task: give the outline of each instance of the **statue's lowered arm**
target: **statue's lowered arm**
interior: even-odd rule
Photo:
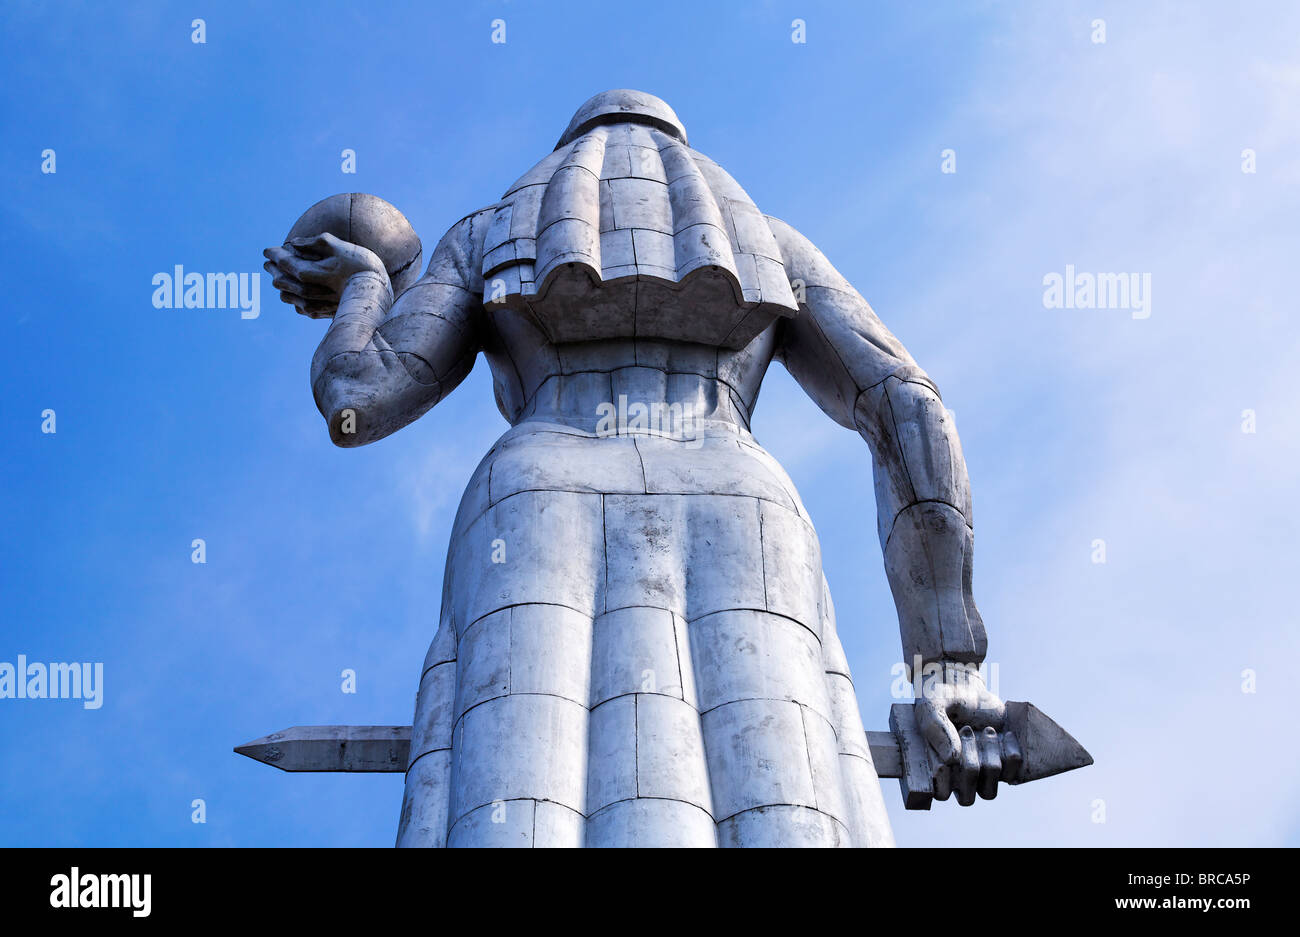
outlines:
[[[971,592],[973,531],[969,482],[959,439],[935,385],[878,318],[867,303],[808,240],[780,220],[768,218],[801,308],[798,316],[783,323],[778,356],[814,401],[839,424],[858,430],[872,451],[879,531],[886,571],[897,608],[905,662],[920,687],[914,705],[896,704],[891,711],[889,735],[873,733],[880,741],[892,737],[901,749],[899,776],[908,809],[928,809],[931,798],[946,799],[953,792],[963,806],[996,795],[999,780],[1017,784],[1091,763],[1091,757],[1070,735],[1029,703],[1004,702],[986,688],[976,665],[984,660],[988,640]]]
[[[978,664],[986,653],[986,633],[971,593],[973,534],[969,482],[959,440],[935,385],[856,291],[806,238],[777,219],[768,219],[784,255],[787,272],[803,299],[800,315],[785,324],[779,355],[792,375],[826,413],[843,426],[855,429],[868,441],[873,459],[879,537],[897,610],[906,665],[954,662]]]
[[[478,254],[472,216],[452,228],[436,247],[425,275],[395,298],[384,264],[370,250],[326,234],[289,243],[265,252],[282,297],[309,315],[322,316],[333,302],[338,306],[331,323],[314,356],[311,368],[311,385],[318,408],[327,421],[331,438],[338,446],[351,447],[373,442],[412,422],[452,391],[470,371],[480,347],[473,314],[482,305],[481,276],[475,284]]]

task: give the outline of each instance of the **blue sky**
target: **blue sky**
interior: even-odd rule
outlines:
[[[231,746],[291,724],[405,724],[436,617],[452,513],[473,466],[503,429],[483,361],[455,394],[410,428],[363,450],[335,450],[313,405],[306,374],[323,325],[294,315],[264,282],[260,318],[218,309],[154,309],[151,280],[158,271],[252,272],[306,206],[335,191],[370,191],[401,207],[429,247],[460,216],[490,203],[551,148],[579,103],[607,87],[638,87],[669,101],[697,147],[729,169],[760,207],[804,231],[859,289],[937,382],[957,420],[972,478],[976,518],[975,586],[1004,697],[1034,701],[1091,749],[1097,765],[962,808],[905,815],[892,780],[884,788],[901,845],[1300,845],[1300,786],[1293,724],[1300,433],[1295,271],[1300,189],[1300,10],[1294,4],[920,4],[524,3],[482,4],[5,4],[0,12],[0,107],[5,318],[12,353],[1,373],[0,660],[103,661],[105,705],[91,712],[72,701],[0,700],[0,845],[391,845],[400,804],[400,776],[289,776],[232,754]],[[876,539],[868,447],[831,421],[774,365],[756,414],[755,435],[790,469],[816,524],[867,727],[884,728],[899,637]],[[1151,274],[1150,318],[1122,309],[1045,309],[1043,276],[1075,270]],[[343,668],[357,671],[358,693],[339,692]],[[340,173],[342,149],[357,151],[357,174]],[[190,563],[192,539],[207,541],[207,564]],[[206,18],[206,44],[190,42],[193,17]],[[793,19],[806,21],[807,43],[790,42]],[[190,822],[193,799],[206,801],[207,823]],[[506,20],[506,43],[489,41],[494,18]],[[57,173],[41,173],[43,150],[55,149]],[[41,433],[43,410],[56,411],[57,433]],[[941,173],[942,150],[955,150],[956,173]]]

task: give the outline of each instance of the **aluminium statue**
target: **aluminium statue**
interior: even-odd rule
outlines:
[[[457,387],[482,353],[491,369],[498,408],[510,425],[470,478],[451,532],[438,628],[422,667],[413,724],[388,733],[405,747],[376,766],[344,762],[345,729],[272,736],[274,756],[330,736],[329,765],[306,761],[285,770],[407,770],[399,846],[882,846],[894,843],[878,777],[900,775],[909,807],[995,796],[999,779],[1016,783],[1090,762],[1082,748],[1029,704],[1005,703],[986,688],[976,668],[987,652],[985,628],[972,597],[972,513],[965,458],[935,384],[820,251],[791,225],[763,213],[724,169],[691,147],[674,111],[652,95],[619,89],[597,95],[579,109],[553,151],[489,206],[464,217],[438,243],[420,276],[418,241],[396,209],[371,196],[339,196],[307,213],[284,245],[265,252],[280,297],[308,316],[332,318],[311,365],[312,391],[335,444],[349,448],[382,438],[421,416]],[[761,379],[778,360],[829,417],[865,438],[873,459],[878,531],[909,671],[920,665],[936,677],[920,699],[893,707],[892,734],[865,732],[840,640],[813,524],[787,474],[750,434]]]

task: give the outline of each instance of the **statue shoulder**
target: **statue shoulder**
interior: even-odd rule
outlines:
[[[482,265],[483,243],[490,223],[501,203],[496,203],[466,215],[452,225],[439,241],[432,254],[422,282],[435,282],[456,286],[475,293],[481,293],[483,289]]]

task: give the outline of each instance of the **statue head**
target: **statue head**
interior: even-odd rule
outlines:
[[[555,148],[558,149],[573,141],[595,125],[604,123],[629,122],[647,124],[680,140],[683,144],[687,143],[686,131],[672,108],[659,98],[644,92],[626,89],[616,89],[597,94],[585,102],[576,112]]]

